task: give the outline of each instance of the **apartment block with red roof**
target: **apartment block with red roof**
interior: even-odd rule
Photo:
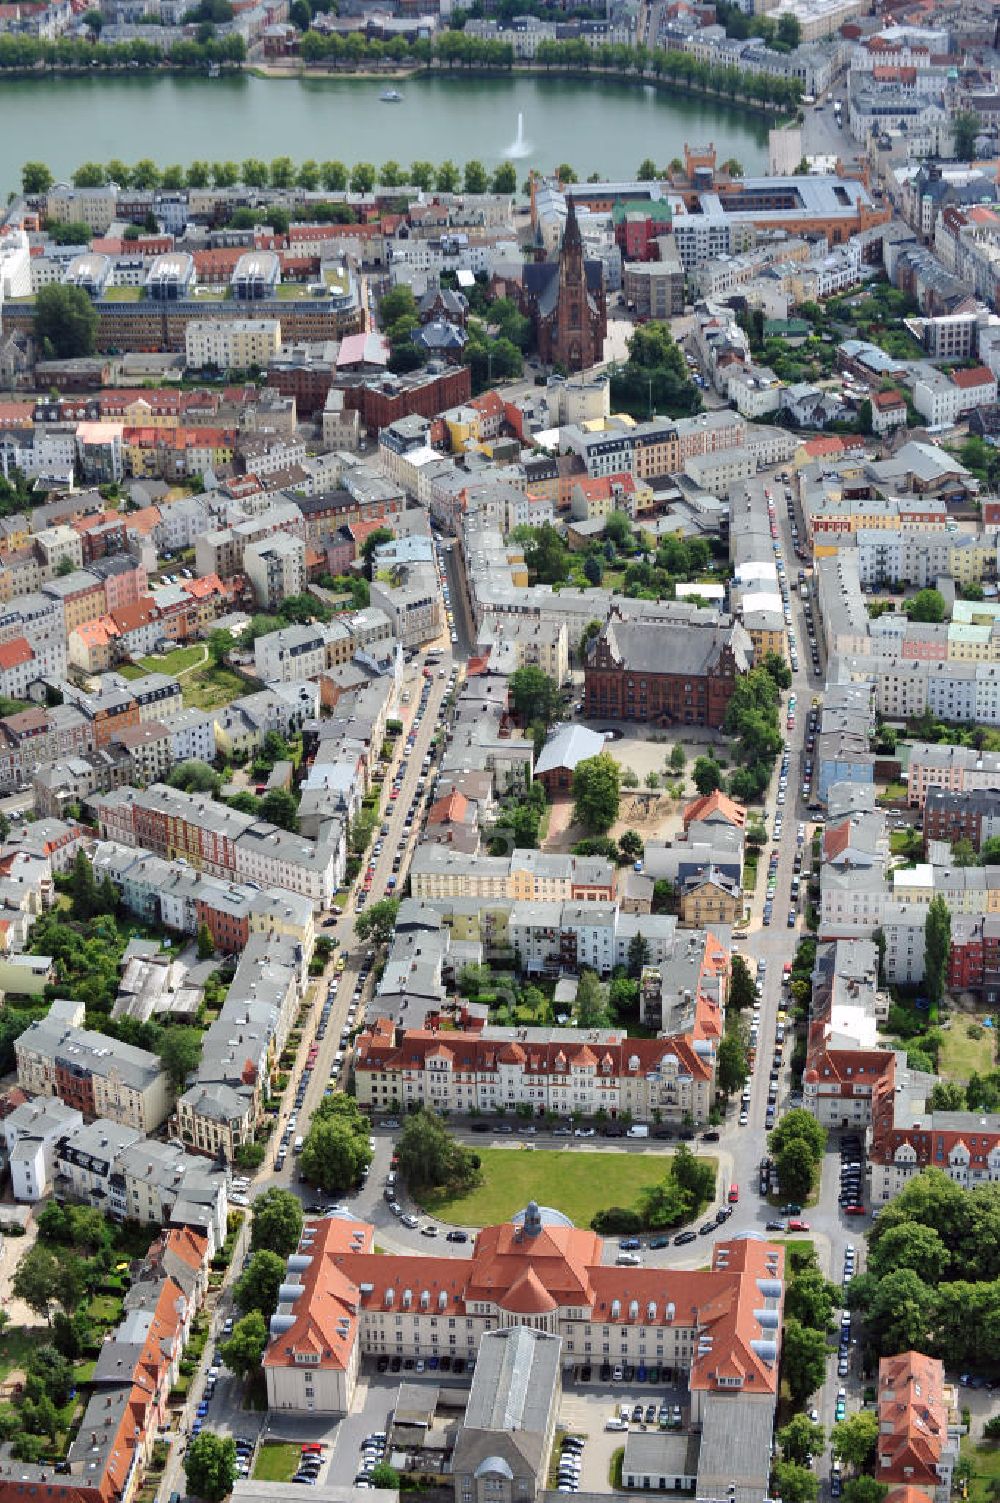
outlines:
[[[688,1270],[607,1266],[603,1241],[592,1231],[573,1227],[565,1216],[532,1203],[512,1222],[482,1229],[469,1260],[430,1255],[375,1253],[373,1226],[346,1216],[306,1222],[297,1251],[289,1259],[263,1360],[270,1409],[344,1414],[350,1405],[362,1356],[459,1357],[472,1364],[486,1331],[524,1325],[562,1338],[565,1366],[581,1362],[644,1363],[676,1368],[689,1376],[691,1423],[697,1427],[715,1395],[757,1396],[762,1402],[760,1421],[770,1431],[777,1386],[784,1279],[784,1251],[754,1236],[717,1243],[709,1269]]]
[[[866,1128],[872,1123],[881,1091],[888,1079],[890,1092],[896,1079],[897,1055],[878,1043],[878,1025],[887,1015],[889,997],[878,988],[878,950],[869,940],[841,940],[819,944],[812,979],[812,995],[803,1088],[805,1106],[828,1128]]]
[[[875,1475],[880,1483],[921,1490],[938,1503],[948,1503],[958,1451],[957,1417],[953,1389],[946,1383],[942,1361],[912,1350],[880,1360],[878,1384],[878,1433]]]
[[[485,1029],[441,1032],[434,1028],[401,1030],[381,1017],[360,1035],[356,1043],[355,1076],[359,1104],[370,1109],[404,1109],[422,1102],[440,1110],[464,1112],[528,1107],[535,1116],[549,1111],[559,1116],[606,1114],[612,1120],[629,1112],[636,1120],[649,1122],[658,1114],[664,1121],[706,1123],[711,1106],[715,1069],[715,1047],[690,1037],[632,1040],[613,1030]]]

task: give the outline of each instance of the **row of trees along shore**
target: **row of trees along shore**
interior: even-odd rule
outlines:
[[[240,65],[245,61],[246,49],[242,36],[233,33],[223,36],[209,36],[202,40],[185,38],[168,45],[144,39],[108,44],[64,37],[52,40],[17,34],[0,34],[0,71],[116,71],[126,69],[151,69],[165,66],[177,70],[203,71],[213,64],[223,67]]]
[[[562,41],[544,40],[537,45],[534,68],[580,72],[604,72],[670,80],[693,89],[778,108],[793,108],[801,102],[802,86],[798,79],[769,76],[763,72],[707,63],[680,49],[652,49],[643,45],[603,44],[593,48],[580,38]],[[517,66],[511,44],[472,36],[460,31],[448,30],[432,41],[423,39],[410,43],[399,37],[387,43],[353,34],[345,36],[309,30],[302,37],[300,53],[306,63],[324,62],[349,69],[389,60],[400,63],[437,64],[449,68],[512,70]]]
[[[376,189],[417,188],[423,191],[516,194],[518,186],[515,164],[503,161],[492,172],[477,158],[460,165],[449,159],[438,164],[422,159],[406,165],[392,159],[380,164],[306,160],[298,164],[286,155],[269,161],[253,158],[241,162],[196,160],[187,165],[173,164],[161,167],[147,157],[131,165],[115,158],[106,163],[82,162],[70,176],[74,187],[93,188],[112,184],[136,190],[226,188],[242,185],[265,190],[367,194]],[[257,221],[276,223],[275,214],[286,220],[335,219],[346,224],[357,221],[356,207],[341,202],[325,203],[310,199],[297,204],[263,206],[235,211],[240,217],[229,222],[247,227]],[[44,161],[32,160],[22,165],[22,190],[28,197],[41,197],[55,184],[54,174]],[[681,159],[675,158],[661,170],[651,158],[644,158],[635,172],[638,181],[651,181],[684,171]],[[563,185],[580,180],[572,164],[561,162],[551,170]],[[732,157],[721,164],[721,170],[733,177],[743,176],[742,165]],[[53,234],[70,244],[73,235],[53,225]],[[601,174],[593,173],[587,181],[601,182]],[[530,191],[527,181],[521,191]]]

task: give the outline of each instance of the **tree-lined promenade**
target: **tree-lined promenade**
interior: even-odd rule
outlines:
[[[356,33],[345,35],[309,29],[301,37],[300,58],[303,65],[348,74],[387,69],[548,74],[558,72],[672,83],[686,89],[781,111],[798,106],[803,89],[799,80],[704,62],[683,50],[609,44],[592,47],[581,39],[541,41],[532,62],[517,61],[510,43],[472,36],[463,31],[446,30],[432,40],[397,37],[385,42]],[[143,38],[117,43],[65,38],[50,40],[21,35],[0,34],[0,71],[42,76],[50,72],[108,72],[163,69],[198,72],[212,66],[239,68],[247,60],[244,39],[236,33],[206,36],[201,30],[197,38],[183,39],[168,46]]]
[[[238,67],[245,61],[246,49],[242,36],[234,33],[223,36],[210,36],[202,40],[185,38],[168,46],[141,38],[112,44],[69,38],[48,40],[26,35],[0,33],[0,71],[43,75],[50,72],[115,72],[126,70],[167,68],[180,71],[205,71],[209,66]]]

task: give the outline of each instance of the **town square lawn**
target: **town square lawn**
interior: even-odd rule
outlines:
[[[533,1150],[513,1147],[476,1149],[482,1161],[483,1179],[481,1185],[464,1196],[426,1195],[422,1201],[424,1209],[446,1223],[476,1227],[506,1222],[532,1200],[562,1212],[578,1227],[588,1227],[595,1213],[612,1205],[637,1210],[640,1191],[663,1180],[669,1167],[670,1153],[663,1150],[643,1151]]]

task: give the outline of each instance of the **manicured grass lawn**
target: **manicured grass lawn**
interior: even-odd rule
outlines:
[[[1000,1445],[988,1443],[975,1444],[966,1436],[961,1441],[961,1457],[971,1462],[973,1470],[969,1483],[969,1503],[992,1503],[992,1487],[1000,1478]],[[980,1427],[974,1422],[977,1431]]]
[[[141,666],[148,672],[159,672],[175,675],[202,662],[205,657],[205,649],[202,644],[176,648],[164,654],[147,657],[140,660]]]
[[[939,1074],[946,1079],[967,1083],[973,1073],[984,1074],[995,1067],[995,1043],[993,1029],[980,1028],[978,1037],[970,1037],[968,1031],[971,1024],[959,1015],[953,1015],[950,1026],[942,1031],[942,1041],[939,1053]]]
[[[238,673],[226,667],[207,664],[203,667],[196,669],[186,675],[181,681],[185,706],[208,710],[220,707],[251,691],[253,686]]]
[[[668,1153],[533,1151],[513,1147],[480,1149],[484,1183],[464,1197],[426,1197],[424,1207],[443,1220],[460,1225],[483,1226],[506,1221],[531,1200],[564,1212],[577,1227],[587,1227],[596,1212],[611,1205],[635,1208],[640,1191],[663,1180],[669,1161]]]
[[[137,664],[131,663],[118,664],[115,671],[119,674],[129,680],[144,677],[148,671]]]
[[[106,1294],[95,1294],[90,1302],[89,1311],[91,1319],[95,1322],[109,1327],[118,1323],[122,1316],[123,1302],[119,1297]]]
[[[260,1448],[253,1472],[253,1479],[275,1482],[289,1482],[297,1470],[301,1454],[300,1446],[288,1443],[266,1443]]]

